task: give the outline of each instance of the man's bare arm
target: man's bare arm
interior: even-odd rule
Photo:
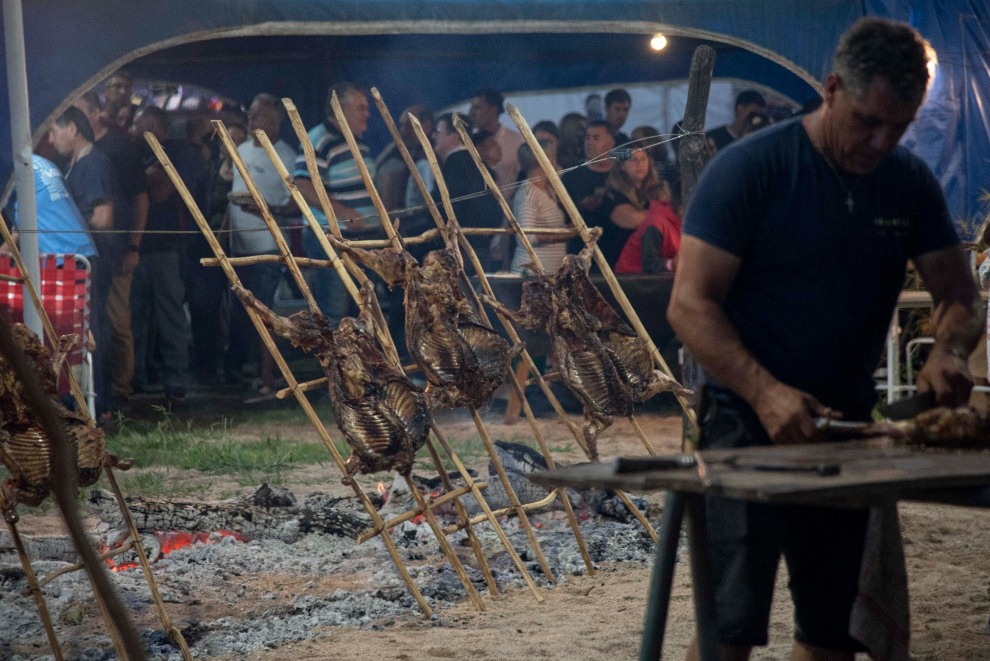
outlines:
[[[956,406],[967,403],[973,383],[966,363],[983,332],[981,320],[984,310],[976,285],[959,245],[922,255],[915,259],[916,266],[933,298],[933,319],[935,326],[935,343],[918,377],[918,390],[934,392],[937,405]]]
[[[784,384],[771,375],[747,350],[721,308],[721,304],[739,269],[740,261],[738,257],[694,237],[684,236],[677,271],[667,316],[678,337],[713,378],[740,396],[753,407],[771,439],[777,443],[797,443],[817,439],[821,433],[815,428],[812,417],[831,413],[809,394]]]
[[[113,230],[113,206],[111,202],[105,202],[94,207],[92,216],[89,221],[89,225],[93,230],[100,231]]]
[[[296,177],[294,182],[301,195],[310,206],[316,209],[321,209],[322,205],[316,191],[311,179],[303,177]],[[361,216],[352,208],[342,204],[332,197],[329,197],[330,203],[334,213],[339,221],[349,222],[357,219]]]

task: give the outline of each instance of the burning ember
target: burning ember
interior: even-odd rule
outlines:
[[[213,532],[163,531],[156,531],[151,535],[144,536],[142,543],[150,564],[174,551],[195,544],[209,544],[218,543],[225,537],[231,537],[240,542],[247,542],[248,538],[244,535],[234,531],[226,530],[218,530]],[[114,555],[106,558],[106,562],[111,571],[118,572],[133,569],[139,566],[132,548],[125,537],[110,545],[105,547],[101,550],[102,554],[118,549],[124,549],[119,555]]]

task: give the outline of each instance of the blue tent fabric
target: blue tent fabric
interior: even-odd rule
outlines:
[[[242,50],[207,69],[191,59],[173,64],[173,73],[243,99],[262,88],[292,96],[312,116],[319,113],[326,84],[345,77],[380,86],[387,100],[397,106],[418,96],[441,104],[462,99],[481,86],[532,89],[685,77],[690,54],[661,63],[636,41],[656,30],[721,44],[715,75],[759,81],[798,101],[809,97],[827,70],[838,35],[860,15],[875,14],[910,21],[932,42],[940,57],[940,79],[908,142],[933,167],[946,190],[954,217],[972,219],[981,213],[980,188],[990,166],[988,135],[987,35],[990,24],[990,7],[982,0],[818,0],[812,1],[704,0],[304,0],[23,0],[31,121],[35,135],[61,106],[123,64],[140,71],[142,57],[167,48],[222,39],[233,47],[251,35],[322,35],[333,40],[332,53],[315,68],[304,62],[266,62]],[[12,168],[9,130],[0,132],[0,181],[8,181]],[[0,94],[0,123],[9,127],[9,98]],[[415,57],[390,58],[391,48],[400,45]],[[551,59],[556,49],[569,53],[569,58]],[[627,41],[631,44],[616,58],[611,56]],[[6,88],[6,68],[1,69],[0,80]]]

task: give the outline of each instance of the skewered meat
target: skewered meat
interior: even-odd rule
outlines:
[[[512,347],[495,331],[483,322],[460,288],[459,280],[463,271],[458,250],[452,237],[447,237],[447,248],[432,251],[425,256],[421,265],[406,251],[394,248],[372,251],[352,248],[335,241],[336,248],[347,252],[380,275],[389,287],[403,285],[406,320],[406,342],[409,352],[428,380],[428,392],[437,408],[453,408],[459,406],[481,407],[490,400],[495,390],[502,384],[511,365],[511,359],[521,351],[522,345]]]
[[[17,503],[33,506],[40,504],[49,494],[52,471],[51,442],[28,405],[23,390],[23,385],[4,356],[0,357],[0,459],[12,476],[0,486],[6,505],[7,516],[12,516]],[[40,382],[76,451],[80,486],[88,486],[96,482],[104,465],[130,467],[129,463],[106,452],[104,432],[94,427],[89,419],[82,415],[68,410],[57,400],[57,374],[66,356],[78,340],[78,336],[72,335],[62,337],[54,356],[24,324],[15,324],[12,328],[13,337],[32,363],[38,374]]]
[[[594,242],[600,235],[600,228],[593,231],[593,241],[577,255],[568,255],[560,269],[552,276],[539,272],[537,279],[524,284],[520,310],[515,312],[487,296],[484,301],[530,331],[545,328],[551,338],[551,351],[562,379],[584,405],[584,435],[592,458],[597,458],[597,436],[612,424],[614,415],[631,415],[635,402],[643,402],[663,390],[689,396],[689,391],[659,370],[652,369],[652,361],[647,344],[611,308],[588,278]]]
[[[925,411],[906,423],[897,423],[903,428],[906,438],[909,443],[933,447],[964,448],[990,448],[990,418],[984,417],[974,410],[967,407],[951,408],[941,407]]]
[[[294,345],[316,355],[328,379],[330,400],[336,423],[353,452],[347,461],[344,483],[350,483],[352,475],[393,469],[405,475],[410,473],[416,452],[424,443],[431,424],[431,415],[425,395],[400,369],[389,364],[375,342],[370,315],[372,288],[367,284],[363,291],[365,301],[359,318],[343,318],[335,332],[324,315],[306,310],[285,318],[277,315],[241,286],[234,286],[233,291],[247,307],[255,309],[264,323],[277,334],[287,339]]]

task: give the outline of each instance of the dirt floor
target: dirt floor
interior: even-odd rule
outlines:
[[[432,622],[412,615],[381,623],[372,630],[331,626],[315,632],[312,639],[238,657],[254,661],[370,659],[633,659],[638,655],[650,571],[648,567],[622,564],[602,567],[594,576],[569,576],[545,592],[547,601],[538,605],[529,591],[519,589],[494,598],[484,594],[485,612],[478,612],[468,601],[439,612]],[[986,626],[990,608],[990,511],[902,503],[900,510],[906,544],[912,603],[912,657],[916,659],[990,659],[990,635]],[[677,568],[664,658],[680,659],[692,634],[694,620],[689,573],[686,561]],[[782,659],[788,654],[791,626],[785,575],[782,571],[775,599],[770,646],[753,656],[758,659]],[[674,452],[680,447],[681,418],[669,410],[645,413],[636,417],[658,452]],[[299,495],[314,490],[345,492],[331,463],[324,467],[311,467],[286,475],[286,486]],[[570,463],[584,460],[565,425],[554,418],[544,417],[538,423],[559,462]],[[620,420],[602,436],[602,457],[645,453],[628,420]],[[533,436],[525,420],[505,426],[499,413],[491,410],[484,418],[492,437],[520,441]],[[218,613],[252,607],[228,595],[200,595],[200,608]],[[470,436],[474,426],[466,415],[441,418],[441,427],[449,437]],[[277,431],[282,438],[314,439],[317,435],[302,421],[295,427],[279,422]],[[23,533],[51,532],[53,515],[23,518]],[[277,430],[259,427],[248,432],[260,438]],[[652,504],[662,504],[662,494],[648,494]],[[215,480],[217,493],[233,486]],[[277,589],[296,590],[302,587],[288,584]],[[182,627],[182,615],[176,612],[175,618]]]

